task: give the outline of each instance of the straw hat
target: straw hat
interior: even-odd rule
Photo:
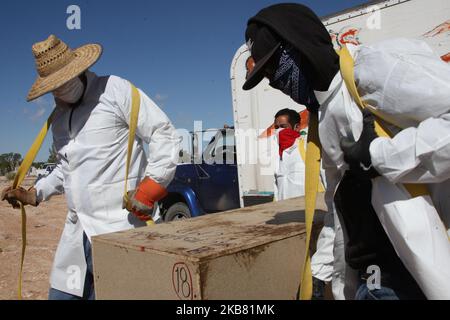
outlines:
[[[50,35],[47,40],[37,43],[32,46],[32,50],[36,61],[36,66],[38,73],[38,77],[28,93],[27,101],[31,101],[43,95],[56,89],[72,79],[77,77],[95,63],[101,55],[102,51],[101,45],[97,44],[91,44],[85,45],[77,49],[72,50],[62,41],[53,35]]]

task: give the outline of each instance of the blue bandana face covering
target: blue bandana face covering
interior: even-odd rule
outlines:
[[[274,75],[273,80],[269,83],[272,87],[281,91],[285,94],[290,96],[293,100],[300,104],[307,106],[309,108],[317,109],[319,105],[315,97],[313,90],[311,90],[306,78],[293,58],[296,53],[292,47],[283,48],[277,70]]]

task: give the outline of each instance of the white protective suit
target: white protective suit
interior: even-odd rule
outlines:
[[[295,141],[292,146],[283,151],[282,160],[278,155],[278,148],[275,164],[275,182],[274,191],[276,200],[284,200],[296,197],[300,197],[305,195],[305,161],[299,149],[301,142],[306,150],[306,137],[302,136]],[[328,212],[324,216],[324,225],[319,235],[316,247],[316,251],[313,256],[311,261],[312,275],[316,278],[326,282],[332,281],[333,277],[333,269],[334,257],[333,253],[334,239],[334,221],[333,214]],[[325,179],[322,179],[322,187],[326,186]]]
[[[408,210],[418,210],[414,199],[399,198],[402,202],[390,199],[397,194],[391,190],[395,183],[431,183],[433,202],[442,220],[449,226],[450,202],[450,66],[441,61],[428,45],[418,40],[395,39],[368,46],[347,46],[355,61],[355,79],[361,98],[378,111],[382,117],[404,129],[392,139],[378,138],[372,142],[370,149],[372,161],[375,169],[384,176],[374,179],[372,202],[378,217],[382,216],[388,202]],[[362,113],[351,97],[339,72],[331,83],[328,92],[314,92],[321,106],[319,112],[319,133],[323,151],[323,162],[327,178],[327,187],[326,202],[335,215],[336,234],[335,245],[335,272],[339,276],[333,287],[334,297],[353,299],[356,288],[355,271],[345,266],[344,253],[345,230],[341,229],[333,200],[336,189],[347,168],[340,145],[341,137],[347,137],[358,141],[362,131]],[[424,232],[424,237],[431,228],[419,225],[418,232]],[[424,244],[433,254],[433,244],[424,239]],[[443,277],[450,281],[449,270],[442,270],[449,275]],[[448,296],[449,292],[441,292],[440,297]],[[386,230],[386,221],[381,221]],[[393,241],[393,237],[388,231],[388,235]],[[447,252],[450,256],[450,245]]]
[[[90,238],[97,235],[129,229],[146,225],[122,208],[131,106],[131,87],[129,82],[116,76],[98,77],[93,73],[87,72],[87,88],[81,105],[74,109],[58,101],[56,114],[52,126],[53,140],[60,160],[57,166],[49,176],[38,181],[36,187],[39,201],[46,201],[53,195],[65,192],[68,209],[68,214],[64,230],[56,253],[50,280],[52,288],[81,297],[83,294],[86,265],[83,244],[83,231]],[[129,190],[135,189],[138,184],[146,175],[166,188],[174,176],[179,153],[180,139],[169,119],[150,98],[140,91],[141,101],[137,131],[130,168],[129,181]],[[143,147],[145,142],[149,148],[149,156],[147,160]],[[79,273],[79,279],[72,278]]]
[[[300,197],[305,195],[305,164],[303,159],[299,150],[299,143],[305,143],[305,139],[301,137],[296,139],[292,146],[284,150],[282,156],[282,160],[278,155],[278,149],[276,149],[277,155],[275,165],[275,181],[274,192],[277,200],[285,200],[296,197]]]

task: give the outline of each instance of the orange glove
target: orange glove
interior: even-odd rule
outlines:
[[[144,222],[148,221],[152,219],[153,208],[155,203],[160,200],[167,196],[168,192],[165,188],[147,176],[139,185],[137,189],[129,192],[128,193],[129,200],[128,203],[124,204],[124,208],[135,215],[139,219]]]

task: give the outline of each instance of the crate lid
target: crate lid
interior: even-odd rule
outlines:
[[[247,249],[266,245],[273,242],[300,235],[305,235],[304,212],[304,198],[295,198],[289,200],[264,204],[221,213],[210,214],[201,217],[171,222],[109,234],[93,237],[93,241],[107,243],[117,246],[139,251],[156,253],[163,255],[172,255],[183,256],[183,259],[196,261],[212,259],[220,256],[232,254]],[[323,199],[323,195],[319,195],[315,223],[321,223],[326,207]]]

